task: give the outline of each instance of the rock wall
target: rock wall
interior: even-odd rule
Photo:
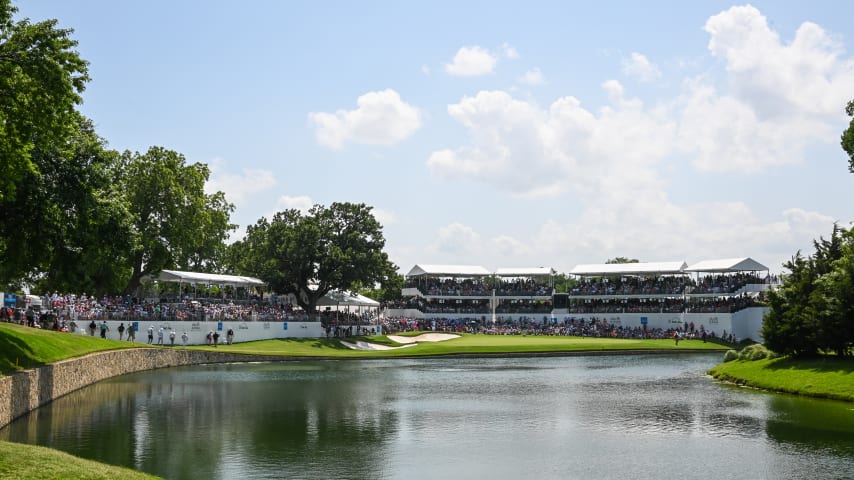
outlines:
[[[20,372],[0,378],[0,427],[40,406],[44,405],[65,394],[108,378],[134,372],[170,367],[204,364],[255,361],[282,361],[288,358],[277,356],[263,356],[177,349],[149,348],[141,348],[100,352],[77,358],[66,360],[39,368]]]

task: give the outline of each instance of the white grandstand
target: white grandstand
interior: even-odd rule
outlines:
[[[647,263],[601,264],[578,265],[569,272],[574,284],[567,293],[555,293],[555,270],[547,267],[521,268],[500,268],[492,272],[480,266],[466,265],[416,265],[407,273],[403,295],[405,302],[389,310],[386,315],[423,319],[445,319],[481,323],[556,323],[594,319],[621,327],[665,330],[682,329],[761,340],[762,319],[768,309],[760,304],[764,294],[771,286],[768,268],[749,257],[701,261],[690,266],[684,261]]]

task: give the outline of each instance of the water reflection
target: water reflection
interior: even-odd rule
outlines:
[[[46,445],[85,457],[140,469],[172,479],[219,478],[616,478],[708,478],[710,471],[723,478],[854,478],[854,411],[850,405],[765,394],[715,383],[703,373],[718,360],[718,355],[488,359],[438,359],[355,362],[308,362],[198,367],[139,373],[104,382],[67,396],[0,431],[1,439]]]

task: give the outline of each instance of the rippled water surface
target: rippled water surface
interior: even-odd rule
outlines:
[[[608,356],[545,358],[340,361],[205,366],[140,373],[106,381],[66,396],[0,430],[0,439],[50,446],[80,456],[149,472],[171,479],[373,478],[388,479],[451,478],[517,479],[521,478],[600,479],[785,478],[789,479],[854,478],[854,404],[806,399],[757,392],[718,384],[703,374],[721,358],[716,354],[681,356]]]

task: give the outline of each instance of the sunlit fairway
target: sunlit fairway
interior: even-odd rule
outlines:
[[[682,340],[677,347],[673,340],[588,338],[553,336],[540,336],[463,334],[459,338],[437,342],[423,342],[411,347],[391,350],[355,350],[343,345],[339,339],[276,339],[217,346],[198,346],[190,348],[207,349],[249,354],[303,357],[379,358],[476,354],[534,354],[572,352],[635,351],[693,351],[697,350],[722,351],[729,348],[719,344],[697,340]],[[390,346],[402,346],[384,336],[348,337],[344,341],[362,341]]]

